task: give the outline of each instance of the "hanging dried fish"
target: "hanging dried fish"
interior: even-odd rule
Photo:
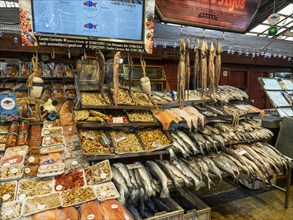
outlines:
[[[120,52],[116,52],[118,53],[115,53],[114,57],[113,72],[113,76],[114,92],[114,100],[115,106],[117,106],[118,100],[118,96],[119,80],[119,65],[121,56]]]
[[[133,68],[133,62],[132,58],[129,58],[128,56],[128,71],[129,75],[128,73],[129,77],[128,75],[129,79],[129,91],[131,91],[132,76]]]
[[[177,74],[177,95],[179,102],[181,108],[183,108],[184,104],[185,86],[185,43],[183,39],[181,39],[180,42],[180,57]]]
[[[187,96],[188,101],[189,99],[189,93],[190,77],[190,56],[189,52],[190,48],[190,41],[191,40],[187,39],[186,47],[185,62],[185,74],[186,82]]]
[[[211,42],[210,50],[209,55],[209,71],[208,75],[209,89],[210,95],[212,99],[215,99],[215,66],[214,62],[215,58],[215,48],[213,42]]]
[[[105,67],[105,59],[103,53],[99,50],[96,55],[97,57],[97,58],[99,65],[99,82],[98,87],[101,94],[104,100],[107,102],[107,99],[105,98],[103,89],[105,76],[106,72]]]
[[[207,46],[207,42],[205,41],[203,41],[201,51],[201,83],[202,95],[203,95],[207,87],[207,61],[206,50],[208,49]]]
[[[221,58],[222,48],[222,44],[220,43],[218,43],[217,47],[216,58],[215,73],[215,82],[216,90],[218,90],[219,80],[220,82],[221,66]]]
[[[197,86],[197,77],[200,71],[200,43],[198,39],[195,44],[194,51],[195,55],[194,64],[194,90],[196,90]]]

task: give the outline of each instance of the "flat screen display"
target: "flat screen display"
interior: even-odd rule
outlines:
[[[57,34],[66,35],[81,36],[105,38],[111,38],[125,40],[143,41],[144,5],[144,0],[77,0],[34,0],[32,1],[34,32],[36,33]]]

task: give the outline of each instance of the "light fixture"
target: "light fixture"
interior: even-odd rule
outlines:
[[[227,53],[230,54],[231,52],[231,47],[228,47]]]
[[[167,42],[164,42],[163,47],[163,48],[167,48]]]
[[[260,55],[259,51],[258,53],[257,51],[256,56],[259,57]]]
[[[286,59],[287,58],[286,55],[283,55],[283,59]]]
[[[277,53],[274,53],[273,56],[274,57],[276,58],[278,56]]]
[[[282,56],[282,54],[278,54],[278,58],[281,58]]]
[[[252,55],[253,59],[256,55],[255,52],[253,52]]]
[[[176,41],[173,46],[174,49],[176,49],[177,45]]]
[[[247,56],[249,56],[249,53],[247,49],[245,52],[246,57]]]
[[[154,45],[153,45],[155,49],[157,47],[157,43],[158,42],[154,41]]]
[[[292,59],[291,57],[288,57],[288,58],[289,63]]]
[[[260,54],[262,56],[266,55],[265,54],[264,51],[261,51]]]
[[[234,54],[235,50],[234,52],[234,49],[231,49],[231,54]]]

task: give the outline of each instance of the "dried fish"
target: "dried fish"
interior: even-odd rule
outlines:
[[[221,69],[221,58],[222,48],[222,44],[220,43],[217,44],[216,58],[215,73],[215,84],[216,90],[218,89],[219,81],[220,81]]]
[[[200,44],[199,40],[197,40],[194,48],[195,57],[194,66],[194,90],[196,90],[197,86],[197,78],[199,74],[200,70]]]
[[[185,85],[185,44],[183,39],[181,39],[180,44],[180,57],[177,74],[177,95],[181,109],[184,105]]]
[[[189,52],[190,48],[190,41],[191,40],[187,39],[186,47],[185,62],[185,76],[186,82],[187,96],[188,101],[189,99],[189,93],[190,77],[190,56]]]
[[[114,81],[113,79],[114,89],[114,100],[115,106],[117,106],[118,100],[118,96],[119,80],[119,70],[120,56],[121,58],[120,52],[117,52],[114,56],[113,73],[113,77]]]
[[[212,99],[215,99],[215,67],[214,63],[215,57],[215,48],[213,42],[211,42],[210,50],[209,55],[209,71],[208,75],[209,89],[210,95]]]
[[[207,46],[207,42],[205,41],[203,41],[201,51],[201,83],[202,95],[203,95],[207,87],[207,57],[206,50],[208,49]]]

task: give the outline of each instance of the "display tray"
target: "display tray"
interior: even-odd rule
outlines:
[[[151,111],[145,110],[124,110],[130,122],[135,123],[157,123],[158,121],[154,116]],[[138,119],[134,119],[134,115],[133,117],[132,114],[145,114],[146,116],[144,117],[143,115],[138,117]],[[144,118],[145,118],[145,120],[141,120]],[[146,120],[149,119],[151,120]]]
[[[136,106],[136,104],[130,92],[126,89],[118,88],[118,100],[119,98],[119,91],[123,91],[123,95],[121,94],[120,98],[122,96],[128,95],[128,97],[126,98],[130,99],[130,103],[125,103],[120,100],[121,101],[117,101],[117,106]],[[113,88],[109,88],[109,91],[111,99],[113,104],[115,104],[114,97],[114,90]]]
[[[92,109],[103,108],[107,106],[112,106],[113,104],[111,98],[111,97],[108,91],[104,89],[104,97],[107,97],[103,100],[101,101],[106,102],[108,101],[108,103],[102,104],[103,103],[99,104],[90,103],[88,102],[93,100],[92,99],[96,96],[98,96],[97,99],[103,99],[100,92],[97,90],[85,90],[79,91],[78,96],[79,94],[80,100],[80,102],[82,109],[89,108],[87,109]],[[86,95],[87,94],[89,95]],[[87,100],[88,99],[90,100]]]

